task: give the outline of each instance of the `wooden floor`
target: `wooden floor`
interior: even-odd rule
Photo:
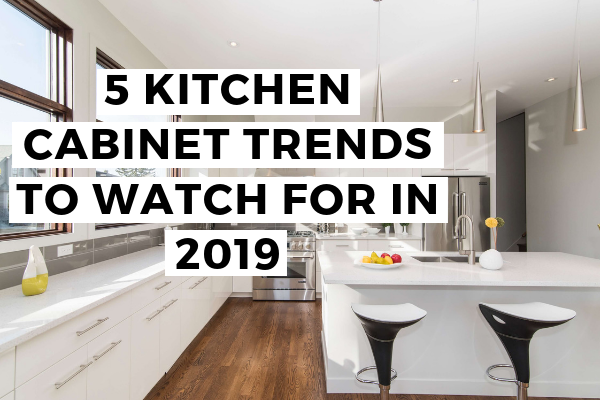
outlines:
[[[207,399],[224,400],[228,399],[259,400],[277,399],[320,400],[377,400],[379,395],[341,394],[326,394],[323,360],[320,341],[321,321],[321,302],[254,302],[248,298],[230,298],[198,336],[168,374],[162,379],[146,398],[146,400],[194,400]],[[514,397],[501,397],[392,395],[390,399],[401,400],[514,400]]]

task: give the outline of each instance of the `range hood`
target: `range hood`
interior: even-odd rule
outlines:
[[[308,177],[306,176],[315,177],[315,169],[313,168],[257,168],[254,174],[255,177]]]

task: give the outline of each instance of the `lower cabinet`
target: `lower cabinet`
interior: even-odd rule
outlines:
[[[213,281],[213,295],[211,303],[210,316],[211,317],[214,315],[232,293],[232,277],[212,277]]]
[[[130,354],[131,332],[131,318],[128,318],[89,343],[87,347],[88,351],[88,360],[94,362],[87,368],[87,400],[128,400],[130,396]]]
[[[181,353],[181,304],[180,300],[181,292],[181,287],[177,288],[162,296],[161,301],[161,306],[163,310],[159,316],[160,320],[160,370],[161,374],[166,373],[175,362]]]
[[[253,277],[249,276],[237,276],[232,278],[233,280],[233,292],[242,293],[252,293],[253,289]]]
[[[203,328],[210,318],[210,312],[212,293],[212,277],[204,277],[202,278],[193,278],[183,283],[181,288],[180,305],[181,309],[180,340],[180,353],[184,351],[187,347],[197,335],[199,331]]]
[[[142,400],[160,378],[160,327],[161,299],[158,299],[134,314],[131,318],[131,336],[133,339],[131,345],[131,367],[130,400]]]
[[[88,359],[87,345],[69,355],[16,389],[15,396],[16,400],[79,400],[86,399],[87,373],[87,369],[92,361]]]

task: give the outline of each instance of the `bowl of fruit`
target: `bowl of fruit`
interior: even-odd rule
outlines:
[[[363,256],[359,263],[366,268],[377,269],[389,269],[398,268],[402,262],[402,258],[399,254],[395,254],[391,255],[387,253],[383,253],[379,256],[376,252],[372,252],[370,256]]]

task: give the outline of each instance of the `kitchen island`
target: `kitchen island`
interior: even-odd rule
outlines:
[[[323,297],[322,312],[323,325],[322,340],[328,393],[378,393],[378,386],[356,382],[354,374],[359,370],[374,363],[366,335],[350,307],[351,303],[376,304],[412,303],[428,312],[424,320],[400,332],[394,346],[393,366],[398,372],[398,378],[391,384],[391,393],[510,396],[515,394],[516,385],[493,381],[486,377],[486,368],[493,364],[510,362],[500,342],[479,311],[478,303],[521,303],[538,301],[576,310],[577,317],[565,325],[541,331],[535,335],[530,348],[532,374],[530,396],[567,397],[596,397],[600,391],[600,349],[600,260],[560,253],[503,253],[505,264],[501,270],[491,271],[463,262],[453,262],[443,256],[457,256],[453,254],[427,252],[401,253],[403,261],[397,269],[375,270],[362,267],[358,262],[367,253],[363,251],[331,252],[320,251],[318,255],[322,272]],[[508,378],[512,372],[508,369],[497,374]]]

